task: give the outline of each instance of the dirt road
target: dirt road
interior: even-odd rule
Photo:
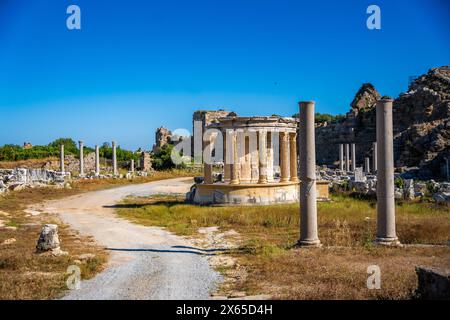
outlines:
[[[221,279],[220,275],[211,269],[205,256],[205,251],[193,247],[189,241],[181,237],[176,236],[160,228],[139,226],[117,217],[114,213],[114,205],[126,196],[142,196],[165,193],[184,193],[188,191],[193,179],[179,178],[136,185],[132,185],[106,190],[91,192],[47,203],[45,205],[47,211],[58,213],[63,221],[82,234],[93,236],[97,243],[107,248],[111,254],[108,267],[94,278],[86,281],[81,281],[81,289],[68,291],[63,299],[208,299],[215,286]]]

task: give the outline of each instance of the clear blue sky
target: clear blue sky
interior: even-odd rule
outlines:
[[[90,146],[114,139],[123,147],[149,149],[154,141],[154,130],[162,124],[172,129],[191,128],[191,118],[193,110],[223,107],[243,115],[270,115],[274,113],[289,116],[297,112],[298,100],[311,99],[317,100],[317,112],[346,113],[353,97],[362,82],[372,82],[383,95],[396,96],[407,88],[409,77],[425,73],[429,68],[450,64],[450,0],[344,0],[340,1],[228,0],[153,1],[149,0],[0,0],[0,144],[30,141],[34,144],[46,144],[59,136],[83,139]],[[82,15],[82,31],[69,31],[66,27],[66,8],[72,4],[80,5]],[[366,27],[366,8],[371,4],[380,5],[382,13],[382,30],[369,31]]]

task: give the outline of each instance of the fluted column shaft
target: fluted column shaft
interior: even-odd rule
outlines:
[[[234,132],[230,135],[231,139],[232,152],[233,158],[233,162],[231,165],[231,177],[230,184],[238,184],[240,183],[239,178],[239,161],[237,143],[237,132]]]
[[[259,161],[259,176],[258,183],[260,184],[264,184],[268,182],[267,177],[267,132],[264,130],[259,130],[258,133],[258,139]]]
[[[290,160],[290,181],[293,182],[297,182],[299,181],[298,177],[297,156],[297,134],[295,133],[290,133],[289,136],[289,140]]]
[[[286,132],[280,132],[280,161],[281,177],[280,182],[288,182],[289,180],[289,149],[288,145],[289,141],[288,133]]]
[[[339,167],[341,171],[344,171],[344,146],[343,144],[339,144]]]

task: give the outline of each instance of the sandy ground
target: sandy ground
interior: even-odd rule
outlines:
[[[91,192],[55,201],[51,201],[44,204],[44,210],[59,214],[62,220],[81,233],[85,235],[93,236],[97,243],[107,248],[111,254],[107,268],[93,279],[81,282],[81,289],[68,291],[63,299],[209,299],[217,284],[221,280],[221,276],[210,267],[204,250],[194,247],[190,241],[184,238],[176,236],[160,228],[140,226],[117,217],[114,213],[114,205],[126,196],[145,196],[153,194],[170,193],[186,193],[192,184],[192,178],[179,178],[136,185],[132,185],[106,190]]]

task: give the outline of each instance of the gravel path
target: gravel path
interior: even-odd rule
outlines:
[[[184,193],[188,191],[193,179],[179,178],[86,193],[60,200],[45,203],[47,211],[57,212],[64,221],[82,234],[93,236],[97,243],[106,247],[111,253],[110,260],[106,269],[91,280],[82,281],[80,290],[69,291],[63,299],[209,299],[211,293],[221,279],[220,275],[210,268],[204,251],[193,247],[188,240],[174,235],[160,228],[140,226],[129,222],[116,216],[112,207],[126,196],[143,196],[161,193]]]

